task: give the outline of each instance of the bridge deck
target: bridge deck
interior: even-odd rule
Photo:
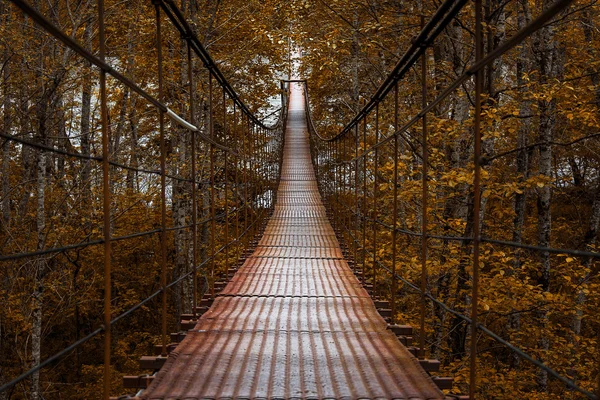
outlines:
[[[282,172],[275,211],[255,252],[250,256],[193,329],[172,353],[150,387],[140,396],[144,399],[299,398],[336,398],[443,399],[443,395],[416,360],[386,327],[385,321],[379,316],[371,299],[351,271],[342,254],[320,198],[310,158],[302,92],[296,88],[292,92]]]

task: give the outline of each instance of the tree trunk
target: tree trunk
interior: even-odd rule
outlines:
[[[517,147],[522,148],[516,155],[516,168],[517,180],[521,184],[528,179],[529,175],[531,155],[531,150],[525,149],[529,142],[529,137],[531,130],[531,119],[526,117],[531,115],[531,101],[522,99],[520,103],[521,106],[518,114],[522,117],[517,136]],[[521,193],[515,193],[513,204],[514,215],[513,222],[513,230],[512,241],[518,243],[522,243],[522,234],[526,212],[527,192],[523,189]],[[525,86],[524,74],[530,70],[529,62],[530,54],[528,46],[524,45],[520,47],[520,52],[516,62],[516,71],[517,83],[521,95],[525,96],[528,90]],[[519,30],[528,24],[531,19],[531,17],[527,1],[521,1],[517,21]],[[513,265],[508,270],[507,276],[511,276],[519,273],[521,266],[521,253],[520,249],[515,249]],[[508,318],[508,327],[510,331],[518,334],[520,330],[520,313],[512,313]],[[512,368],[517,368],[520,364],[521,358],[513,351],[509,362]]]
[[[466,223],[463,236],[468,237],[472,236],[473,228],[473,194],[466,184],[459,184],[454,189],[457,195],[449,197],[445,205],[445,216],[452,218],[464,218]],[[471,250],[471,243],[467,241],[461,244],[460,255],[461,259],[456,273],[456,284],[453,297],[456,302],[455,307],[462,311],[466,310],[470,302],[470,297],[466,295],[470,278],[466,268],[470,258]],[[446,147],[445,151],[449,158],[452,168],[464,168],[472,156],[470,143],[473,134],[472,130],[467,130]],[[452,317],[447,339],[448,345],[451,350],[451,359],[462,358],[465,354],[465,347],[468,327],[461,318]],[[470,105],[466,96],[455,96],[452,101],[453,113],[453,119],[462,124],[467,121],[471,113]],[[463,68],[463,60],[464,48],[459,44],[455,46],[447,43],[447,48],[442,51],[442,55],[446,51],[447,62],[451,63],[455,74],[459,75]],[[462,31],[458,26],[452,26],[450,35],[459,43],[466,40]]]
[[[71,146],[66,131],[66,119],[64,111],[64,104],[62,94],[55,92],[54,95],[53,104],[56,104],[54,125],[57,130],[56,134],[57,138],[57,148],[65,151],[69,151]],[[56,165],[55,178],[59,187],[65,188],[66,183],[65,181],[66,173],[65,169],[66,165],[65,157],[61,155],[55,155]],[[63,216],[65,212],[63,208]],[[51,161],[52,165],[55,163]]]
[[[90,156],[90,126],[91,104],[92,81],[91,73],[85,75],[83,80],[82,87],[81,121],[81,149],[82,155]],[[83,197],[84,201],[91,201],[92,196],[91,191],[91,184],[90,180],[91,172],[91,160],[82,159],[83,167],[81,177],[81,184],[83,192]],[[84,37],[86,42],[86,47],[91,49],[92,33],[92,24],[88,21],[85,27]],[[85,62],[87,67],[91,66],[89,62]]]
[[[34,292],[32,298],[32,337],[31,341],[32,351],[32,367],[39,365],[41,361],[41,352],[43,305],[43,297],[45,266],[45,259],[39,258],[35,264]],[[37,236],[37,249],[40,250],[44,248],[45,244],[45,228],[46,224],[45,211],[46,167],[46,155],[44,151],[39,151],[37,157],[37,164],[36,168],[37,180],[36,226]],[[46,141],[47,96],[45,92],[37,105],[37,115],[39,123],[38,138],[39,143],[45,145]],[[39,371],[32,374],[31,393],[31,400],[38,400],[42,398],[40,387],[40,375]]]
[[[594,251],[593,247],[596,243],[600,221],[600,177],[598,175],[588,227],[583,243],[584,250],[590,251]],[[590,256],[583,261],[584,269],[588,271],[579,286],[580,288],[578,292],[576,313],[573,324],[574,335],[579,336],[581,333],[583,313],[583,306],[586,300],[585,290],[586,290],[588,286],[587,284],[592,274],[589,270],[591,267],[593,259]]]
[[[121,139],[123,135],[128,108],[129,88],[125,88],[123,94],[121,101],[121,107],[120,105],[119,115],[115,131],[112,139],[111,154],[112,161],[116,162],[120,162],[119,155],[120,155]]]
[[[587,231],[583,241],[583,249],[589,251],[594,251],[594,246],[597,240],[598,231],[600,223],[600,175],[596,179],[596,184]],[[588,270],[582,282],[580,282],[577,300],[576,314],[573,323],[573,331],[576,338],[573,342],[577,343],[577,337],[581,334],[582,330],[583,307],[586,301],[586,296],[585,291],[588,287],[588,282],[593,273],[589,270],[591,269],[593,258],[586,258],[583,263],[584,268]],[[589,40],[595,40],[594,32],[597,26],[589,11],[585,10],[582,16],[582,27],[586,41]],[[596,70],[590,67],[590,79],[595,91],[594,102],[599,113],[600,111],[600,76]]]
[[[359,70],[360,42],[358,33],[359,21],[358,13],[356,11],[354,14],[353,24],[355,28],[352,38],[351,52],[352,60],[352,94],[351,92],[352,105],[357,113],[360,109],[360,93]]]
[[[139,165],[138,158],[138,122],[136,104],[137,106],[137,95],[127,96],[129,101],[124,101],[123,106],[129,105],[127,114],[121,114],[125,117],[126,115],[130,126],[131,140],[129,158],[129,166],[137,169]],[[134,35],[130,34],[129,36],[128,47],[129,57],[127,63],[127,69],[132,80],[135,81],[134,54],[134,46],[133,39]],[[138,172],[128,169],[126,173],[126,187],[131,191],[139,192],[137,173]],[[130,26],[129,32],[131,32],[131,28]],[[128,89],[126,93],[130,93]]]
[[[538,173],[541,177],[550,178],[552,174],[552,143],[556,122],[556,100],[540,99],[538,103],[539,114],[538,139],[541,144],[538,148],[539,154]],[[554,37],[554,25],[548,25],[539,30],[535,38],[536,59],[541,85],[547,84],[550,80],[559,76],[558,71],[559,65],[557,44]],[[537,190],[537,216],[538,221],[537,242],[538,246],[549,247],[551,234],[551,207],[552,190],[550,184],[547,184]],[[538,274],[537,281],[543,291],[548,291],[550,287],[550,273],[551,265],[549,252],[540,252],[540,270]],[[549,347],[549,339],[545,333],[548,318],[545,310],[541,310],[539,314],[541,325],[540,347],[542,356],[546,353]],[[539,370],[537,377],[538,389],[543,392],[547,391],[548,380],[547,371]],[[542,6],[544,10],[552,4],[552,0],[542,0]]]
[[[10,186],[10,142],[7,140],[3,140],[2,153],[2,202],[1,206],[2,210],[2,228],[0,232],[8,233],[10,227],[11,221]],[[3,56],[3,85],[2,92],[4,96],[3,101],[3,129],[6,134],[10,134],[12,126],[11,116],[12,108],[12,89],[9,84],[10,72],[10,55],[8,47],[6,47]],[[9,27],[9,21],[10,13],[6,12],[5,3],[0,3],[0,16],[2,23]],[[0,351],[4,350],[6,345],[10,345],[8,341],[4,342],[4,319],[2,315],[0,318]],[[9,291],[6,288],[6,284],[5,281],[2,290],[6,293],[1,300],[7,305]],[[4,384],[8,378],[0,366],[0,385]],[[7,400],[9,395],[7,391],[0,392],[0,400]]]
[[[131,145],[129,165],[134,168],[138,168],[139,164],[138,157],[138,121],[136,105],[136,96],[132,96],[129,117],[129,121],[131,137]],[[126,183],[128,188],[132,191],[139,192],[138,178],[138,173],[133,170],[127,170],[127,174]]]
[[[10,197],[10,142],[7,140],[3,140],[2,153],[2,217],[4,229],[9,230],[11,214]],[[10,74],[10,54],[7,46],[4,51],[3,60],[3,89],[2,91],[4,96],[3,101],[3,128],[5,134],[11,134],[12,123],[11,119],[12,89],[9,84]],[[4,15],[3,5],[0,14],[2,17],[3,23],[7,24],[9,19],[9,14]]]
[[[470,276],[467,270],[467,266],[470,261],[470,257],[472,248],[470,241],[466,241],[461,244],[461,259],[458,267],[457,276],[457,282],[454,297],[457,303],[454,308],[458,308],[459,311],[465,311],[471,302],[470,297],[467,293]],[[452,319],[450,332],[448,336],[449,346],[450,346],[453,359],[465,357],[466,351],[465,347],[468,331],[468,326],[463,319],[455,316]],[[470,191],[467,197],[468,210],[465,229],[463,235],[465,237],[472,237],[473,233],[474,211],[474,192]]]

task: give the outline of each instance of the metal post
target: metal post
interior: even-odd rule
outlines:
[[[475,110],[474,133],[474,182],[473,186],[474,196],[473,243],[473,266],[472,287],[471,330],[470,363],[469,394],[470,399],[475,399],[477,379],[476,369],[477,355],[477,339],[479,280],[480,220],[480,213],[481,191],[480,187],[481,169],[480,161],[481,149],[481,96],[483,76],[483,69],[479,69],[475,75]],[[477,63],[482,59],[483,55],[482,18],[482,0],[475,0],[476,29],[475,30],[475,62]]]
[[[265,191],[268,195],[267,199],[267,203],[264,205],[268,205],[267,210],[269,210],[272,199],[271,198],[272,194],[271,177],[271,166],[269,161],[270,149],[270,144],[268,139],[267,130],[263,128],[263,133],[262,137],[263,141],[263,159],[264,165],[265,187]]]
[[[427,132],[427,124],[426,113],[422,118],[422,209],[421,268],[421,282],[420,286],[421,292],[420,325],[419,344],[420,342],[419,358],[425,358],[425,321],[426,303],[427,269],[427,250],[428,241],[427,237],[428,227],[427,213],[428,203],[428,155]],[[427,88],[426,83],[427,55],[426,50],[421,57],[421,75],[422,97],[422,108],[426,107],[427,103]],[[421,28],[425,24],[424,16],[421,16]]]
[[[256,181],[255,185],[256,189],[256,216],[254,228],[254,239],[256,240],[261,219],[261,204],[262,206],[261,198],[263,187],[262,174],[261,155],[260,132],[260,128],[257,124],[253,124],[254,127],[253,132],[255,147],[254,152],[255,166],[254,168]]]
[[[341,190],[343,194],[343,198],[346,199],[348,174],[347,173],[347,165],[344,159],[344,162],[342,165],[342,188]],[[342,157],[343,159],[347,154],[347,141],[345,136],[342,139],[343,144]],[[345,231],[349,229],[349,222],[347,218],[343,218],[343,226]],[[340,199],[341,204],[343,207],[341,211],[347,215],[345,208],[346,208],[347,204]],[[342,232],[342,237],[344,237],[345,232]],[[346,248],[347,250],[347,245]]]
[[[245,150],[245,153],[242,161],[244,165],[243,168],[244,200],[244,236],[245,234],[244,243],[244,250],[248,248],[249,240],[249,232],[247,231],[249,227],[249,220],[248,222],[249,214],[248,209],[249,205],[248,196],[248,186],[249,182],[248,177],[248,165],[247,165],[249,161],[247,144],[246,143],[247,134],[249,130],[249,118],[246,114],[246,130],[244,130],[244,115],[242,115],[242,144],[241,148]]]
[[[259,126],[258,129],[259,135],[257,136],[259,160],[259,164],[258,169],[260,172],[259,176],[260,180],[259,182],[260,190],[260,207],[261,205],[260,214],[260,226],[262,226],[262,222],[264,217],[264,210],[265,206],[264,197],[266,189],[266,184],[265,167],[266,163],[265,158],[265,149],[264,136],[263,128]]]
[[[339,145],[339,141],[337,139],[331,142],[332,148],[333,172],[332,202],[331,205],[333,219],[336,219],[336,224],[332,227],[337,231],[339,227],[339,222],[337,219],[338,208],[338,204],[339,198],[338,199],[339,183],[339,153],[338,149]]]
[[[254,243],[257,216],[255,204],[254,200],[257,190],[257,184],[256,163],[255,154],[256,150],[255,133],[254,131],[255,127],[253,122],[251,122],[248,116],[248,132],[249,140],[250,162],[250,170],[251,176],[252,186],[254,193],[251,192],[250,211],[251,216],[250,221],[251,226],[249,239],[251,240],[250,245]]]
[[[263,151],[262,134],[262,128],[256,125],[256,140],[257,146],[256,150],[257,156],[257,163],[256,167],[258,183],[257,186],[259,188],[258,192],[258,196],[257,209],[259,211],[257,215],[257,219],[256,230],[258,235],[259,228],[262,221],[263,213],[262,213],[264,206],[263,200],[264,190],[264,175],[263,171],[264,165]]]
[[[270,162],[271,154],[271,144],[269,140],[268,134],[266,129],[263,130],[264,152],[264,160],[266,168],[265,176],[266,178],[266,190],[268,194],[268,206],[267,210],[269,210],[271,206],[273,200],[272,195],[273,197],[272,172],[272,166]]]
[[[359,165],[358,164],[359,140],[359,126],[358,121],[355,126],[355,147],[354,178],[355,182],[354,186],[355,222],[354,236],[353,240],[354,246],[354,263],[355,269],[357,269],[358,259],[358,233],[360,220],[359,213],[358,190],[359,185],[358,170]],[[361,281],[365,282],[364,281],[364,275],[361,270]]]
[[[271,199],[270,208],[272,209],[274,206],[276,194],[275,179],[276,181],[275,166],[273,161],[274,157],[275,144],[273,138],[271,138],[268,152],[269,156],[269,177],[270,181]]]
[[[236,151],[236,155],[234,156],[235,174],[235,198],[234,203],[236,211],[235,218],[235,227],[236,249],[237,256],[238,258],[241,254],[239,246],[239,214],[240,210],[239,193],[239,169],[240,165],[239,163],[240,159],[238,155],[240,151],[237,145],[237,129],[236,104],[234,101],[233,105],[232,142]]]
[[[271,206],[272,200],[272,194],[273,194],[271,182],[272,182],[271,177],[271,166],[269,161],[270,147],[270,143],[268,139],[268,135],[267,130],[263,127],[263,159],[265,167],[265,173],[264,171],[265,179],[265,190],[269,196],[268,199],[269,203],[266,203],[268,206],[267,210],[269,210]]]
[[[192,209],[192,252],[193,274],[193,302],[192,307],[194,319],[197,317],[197,232],[198,228],[197,223],[197,203],[196,148],[196,132],[192,131],[191,134],[191,171]],[[189,88],[190,124],[195,125],[194,110],[195,105],[194,100],[194,91],[193,70],[190,41],[188,37],[187,42],[188,78]]]
[[[348,161],[352,159],[350,151],[352,138],[349,134],[344,143],[344,153],[350,159],[346,161],[345,166],[345,186],[344,193],[345,203],[346,221],[346,232],[348,236],[348,240],[347,244],[352,244],[350,235],[352,222],[352,214],[348,211],[352,209],[351,204],[351,196],[350,198],[352,188],[351,183],[351,179],[352,165]]]
[[[250,243],[248,244],[252,245],[254,241],[254,235],[255,223],[257,215],[254,200],[255,200],[257,177],[256,172],[255,147],[254,125],[248,116],[248,118],[249,161],[249,173],[251,183],[249,187],[250,208],[249,207],[250,217],[250,233],[249,237]]]
[[[160,146],[160,162],[161,184],[161,277],[162,299],[161,328],[162,336],[162,345],[161,356],[167,357],[167,304],[166,281],[167,249],[167,238],[166,223],[167,219],[166,208],[166,151],[164,125],[164,111],[161,110],[159,114]],[[163,67],[162,48],[162,37],[161,26],[160,9],[158,1],[154,2],[156,15],[157,48],[158,60],[159,100],[164,103]]]
[[[340,227],[339,214],[340,213],[339,204],[341,188],[341,180],[340,173],[341,175],[340,152],[340,140],[336,140],[335,143],[335,158],[334,156],[335,162],[335,187],[334,198],[335,202],[334,215],[334,220],[336,220],[336,231],[339,231]]]
[[[335,159],[336,155],[335,150],[335,144],[332,140],[329,144],[330,162],[331,175],[332,175],[330,187],[330,194],[329,196],[331,200],[329,202],[332,215],[335,215],[335,205],[336,183],[336,164]],[[337,223],[331,224],[335,230]]]
[[[373,210],[372,215],[373,223],[372,221],[373,247],[373,294],[376,295],[377,291],[377,217],[377,209],[378,183],[378,157],[379,153],[377,147],[374,152],[374,172],[373,195]],[[379,142],[379,105],[377,103],[375,113],[376,117],[375,126],[375,143]]]
[[[255,170],[257,174],[257,183],[256,187],[258,188],[257,193],[257,221],[255,227],[255,235],[258,234],[259,227],[262,220],[262,205],[263,207],[262,197],[264,190],[263,170],[262,153],[261,128],[257,125],[255,125],[255,139],[256,147],[255,151],[256,157],[256,165]]]
[[[266,162],[266,151],[264,137],[264,129],[261,127],[259,127],[260,137],[256,140],[259,140],[260,167],[261,175],[260,173],[261,179],[260,183],[261,189],[261,224],[261,228],[264,219],[265,203],[265,195],[267,188],[267,176],[265,172]]]
[[[331,206],[332,212],[336,213],[335,212],[335,197],[337,189],[337,174],[336,155],[337,157],[336,150],[336,143],[332,141],[330,144],[330,149],[332,165],[332,177],[331,198],[332,196]],[[335,225],[337,228],[337,223]]]
[[[251,189],[255,189],[255,183],[256,177],[254,173],[254,156],[253,131],[252,133],[253,127],[249,117],[247,117],[247,121],[248,151],[248,159],[249,167],[248,171],[249,177],[249,198],[246,200],[250,202],[248,204],[249,220],[248,245],[249,247],[254,237],[253,231],[254,227],[255,210],[254,209],[253,195]]]
[[[110,212],[111,198],[109,179],[109,142],[108,117],[106,87],[106,71],[102,69],[100,73],[101,128],[102,138],[103,203],[104,274],[104,355],[103,386],[103,395],[104,399],[109,399],[110,394],[111,338],[111,234]],[[99,53],[101,61],[105,61],[106,46],[104,16],[104,0],[98,0],[99,36]]]
[[[268,143],[266,139],[266,132],[264,127],[260,127],[261,135],[260,137],[261,141],[261,158],[262,184],[263,202],[262,200],[263,214],[262,220],[264,222],[265,215],[268,209],[267,206],[267,196],[269,192],[269,166],[267,161],[268,149]],[[262,221],[261,225],[262,228]]]
[[[398,85],[396,82],[394,89],[394,167],[393,180],[394,184],[393,191],[393,225],[392,236],[392,273],[391,296],[391,320],[392,324],[396,323],[396,298],[398,287],[396,267],[397,247],[397,225],[398,203],[398,146],[399,142],[398,135]]]
[[[259,127],[260,136],[258,140],[260,144],[259,150],[260,158],[260,174],[261,178],[260,182],[261,192],[261,204],[262,208],[260,222],[261,220],[261,229],[262,227],[262,223],[264,220],[266,203],[265,202],[265,197],[267,190],[268,178],[266,172],[265,174],[267,164],[265,134],[263,127]]]
[[[334,212],[334,204],[335,198],[334,200],[335,186],[335,175],[334,146],[333,142],[327,142],[327,149],[329,164],[329,176],[331,176],[331,180],[327,186],[329,190],[328,199],[329,207],[332,213]],[[335,229],[336,225],[334,217],[333,220],[333,228]]]
[[[310,143],[311,154],[310,155],[314,165],[316,179],[318,183],[320,179],[319,163],[318,160],[319,159],[318,148],[318,143],[316,146],[313,140],[311,140]]]
[[[225,248],[224,250],[225,254],[225,273],[228,274],[229,268],[229,212],[228,181],[229,180],[228,173],[228,160],[229,152],[224,150],[224,198],[225,202],[224,206],[225,220],[225,244],[224,242]],[[226,97],[226,93],[223,88],[223,142],[227,144],[229,142],[227,139],[227,120]]]
[[[367,222],[366,217],[368,211],[367,202],[367,154],[364,153],[367,147],[367,119],[366,115],[363,119],[363,146],[362,151],[364,155],[361,156],[363,164],[363,178],[362,201],[362,211],[361,215],[362,221],[362,266],[364,279],[366,280],[367,269],[366,264],[366,226]]]
[[[215,201],[215,147],[214,143],[215,138],[214,129],[213,100],[213,78],[212,71],[209,71],[209,135],[212,141],[210,147],[210,164],[211,200],[210,204],[211,216],[211,251],[210,288],[211,298],[215,298],[215,270],[216,264],[215,259],[216,249],[216,214],[215,210],[216,206]]]

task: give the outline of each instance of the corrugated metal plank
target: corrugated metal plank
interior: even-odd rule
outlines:
[[[155,380],[164,382],[145,392],[142,398],[153,399],[178,398],[192,399],[209,398],[305,398],[309,397],[330,398],[440,399],[444,397],[437,389],[429,390],[427,383],[429,379],[406,350],[398,345],[392,334],[384,332],[321,332],[317,333],[289,331],[202,331],[189,333],[182,346],[189,342],[190,352],[181,353],[167,363]],[[277,320],[285,320],[289,314],[281,313],[274,316]],[[185,362],[186,368],[179,369],[169,364],[180,364]]]
[[[313,259],[341,259],[343,256],[340,248],[319,248],[297,247],[274,247],[258,246],[250,259],[256,257],[284,258]]]
[[[316,333],[320,329],[331,332],[353,331],[374,332],[386,332],[386,324],[376,311],[370,298],[363,297],[249,297],[220,297],[216,299],[213,305],[193,330],[198,331],[225,331],[230,330],[269,331],[285,330]],[[280,312],[292,316],[289,320],[285,320],[281,325],[276,325],[272,316]]]

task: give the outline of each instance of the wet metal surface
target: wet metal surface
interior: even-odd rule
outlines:
[[[150,387],[140,396],[144,399],[280,399],[286,398],[377,399],[444,399],[443,395],[415,359],[386,328],[386,323],[378,314],[371,299],[351,271],[343,256],[319,196],[310,158],[301,90],[295,89],[292,94],[282,174],[275,211],[255,252],[250,256],[184,340],[172,353]]]

